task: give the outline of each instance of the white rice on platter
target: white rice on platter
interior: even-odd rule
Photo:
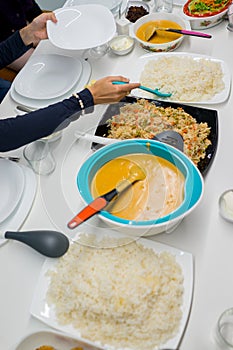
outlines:
[[[55,269],[48,272],[50,282],[47,294],[47,302],[54,308],[58,322],[62,325],[72,325],[82,337],[101,344],[108,344],[108,349],[116,349],[151,350],[164,343],[177,334],[182,316],[183,290],[183,277],[182,270],[175,257],[169,252],[156,253],[153,249],[147,248],[137,241],[129,244],[107,249],[92,248],[73,243],[66,255],[59,259]]]
[[[150,60],[145,66],[140,78],[140,83],[145,86],[149,87],[153,89],[158,88],[162,92],[168,92],[173,94],[169,99],[184,102],[191,101],[207,101],[212,99],[215,95],[223,90],[225,86],[223,79],[223,71],[220,62],[215,61],[205,58],[195,58],[184,56],[178,57],[164,57],[154,60]],[[146,95],[154,98],[153,94]]]

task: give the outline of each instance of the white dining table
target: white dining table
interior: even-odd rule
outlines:
[[[217,151],[213,162],[204,180],[205,185],[204,194],[201,202],[189,216],[185,218],[173,232],[160,234],[149,238],[156,241],[170,245],[184,251],[192,253],[194,264],[194,274],[193,297],[189,319],[180,344],[180,350],[207,350],[220,349],[215,340],[215,330],[217,319],[225,309],[233,306],[233,224],[225,221],[219,215],[218,201],[222,192],[233,187],[233,168],[232,163],[233,135],[233,95],[231,92],[228,100],[223,103],[202,106],[218,111],[219,135]],[[6,350],[13,350],[20,339],[31,332],[50,328],[30,315],[30,307],[36,283],[45,257],[26,245],[15,241],[9,241],[0,247],[0,348]],[[78,168],[90,151],[90,142],[83,140],[76,141],[74,134],[76,130],[88,130],[93,132],[101,116],[100,112],[99,117],[94,114],[84,116],[66,128],[63,132],[62,138],[52,146],[57,165],[56,172],[46,177],[37,176],[38,184],[37,193],[30,212],[21,226],[19,230],[27,230],[46,229],[57,230],[62,229],[62,221],[66,210],[70,210],[64,200],[64,213],[62,212],[63,203],[57,203],[63,199],[71,199],[73,206],[77,194],[75,190],[75,177]],[[213,35],[211,40],[193,37],[186,37],[176,52],[186,52],[206,55],[225,61],[232,74],[233,51],[233,32],[227,31],[227,20],[205,31]],[[123,75],[130,78],[130,68],[137,58],[145,54],[144,50],[136,43],[134,50],[126,56],[116,56],[110,52],[99,59],[89,59],[92,69],[90,80],[94,80],[109,75]],[[2,118],[16,115],[15,108],[17,104],[8,93],[0,107],[0,114]],[[40,43],[33,55],[47,53],[64,53],[63,50],[56,48],[47,40]],[[26,164],[22,154],[23,147],[1,155],[16,155],[20,157],[22,164]],[[80,51],[66,51],[68,55],[80,57]],[[176,12],[180,11],[181,7],[175,7]],[[58,205],[58,213],[55,212]]]

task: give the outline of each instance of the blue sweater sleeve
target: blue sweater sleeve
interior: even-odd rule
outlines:
[[[4,68],[5,67],[11,63],[16,59],[26,52],[31,46],[31,45],[27,46],[24,44],[19,33],[19,31],[17,31],[4,41],[0,43],[0,69]]]
[[[81,111],[80,105],[75,97],[71,97],[63,101],[24,115],[0,120],[0,152],[3,152],[13,150],[42,137],[48,136],[56,130],[61,129],[69,125],[70,122],[78,119]],[[89,113],[93,111],[93,104],[94,104],[92,95],[88,89],[85,89],[78,93],[83,102],[85,107],[85,112]]]

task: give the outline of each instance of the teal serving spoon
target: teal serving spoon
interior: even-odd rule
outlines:
[[[160,97],[169,97],[173,94],[169,93],[163,93],[161,92],[157,89],[153,89],[146,87],[142,85],[141,84],[138,88],[151,93],[155,94]],[[119,81],[113,81],[112,84],[119,85],[129,84],[127,82]]]

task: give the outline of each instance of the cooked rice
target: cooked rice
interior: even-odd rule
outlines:
[[[208,138],[210,131],[207,123],[199,123],[191,115],[187,113],[181,108],[177,108],[167,107],[168,108],[158,107],[147,100],[142,99],[133,104],[127,104],[120,108],[120,114],[114,116],[108,121],[109,127],[109,132],[108,137],[117,139],[148,138],[150,139],[158,133],[168,129],[172,129],[180,133],[184,140],[184,153],[197,165],[200,160],[205,158],[207,147],[212,143]]]
[[[134,242],[130,244],[107,249],[92,248],[76,244],[72,244],[67,254],[58,260],[55,270],[49,271],[50,282],[47,295],[47,301],[54,306],[58,322],[63,325],[72,325],[82,337],[102,344],[108,344],[108,349],[128,349],[139,350],[143,349],[152,350],[157,346],[162,344],[177,334],[182,316],[183,290],[183,277],[182,270],[175,257],[169,252],[156,253],[153,249],[144,247],[141,243]]]
[[[195,58],[184,56],[179,57],[164,57],[157,60],[149,60],[145,66],[140,78],[140,83],[145,86],[149,87],[153,89],[158,88],[162,92],[168,92],[173,94],[168,100],[176,100],[181,102],[204,101],[211,100],[216,94],[221,92],[224,89],[225,85],[223,81],[223,73],[220,63],[206,58]],[[151,93],[144,96],[155,97]]]

